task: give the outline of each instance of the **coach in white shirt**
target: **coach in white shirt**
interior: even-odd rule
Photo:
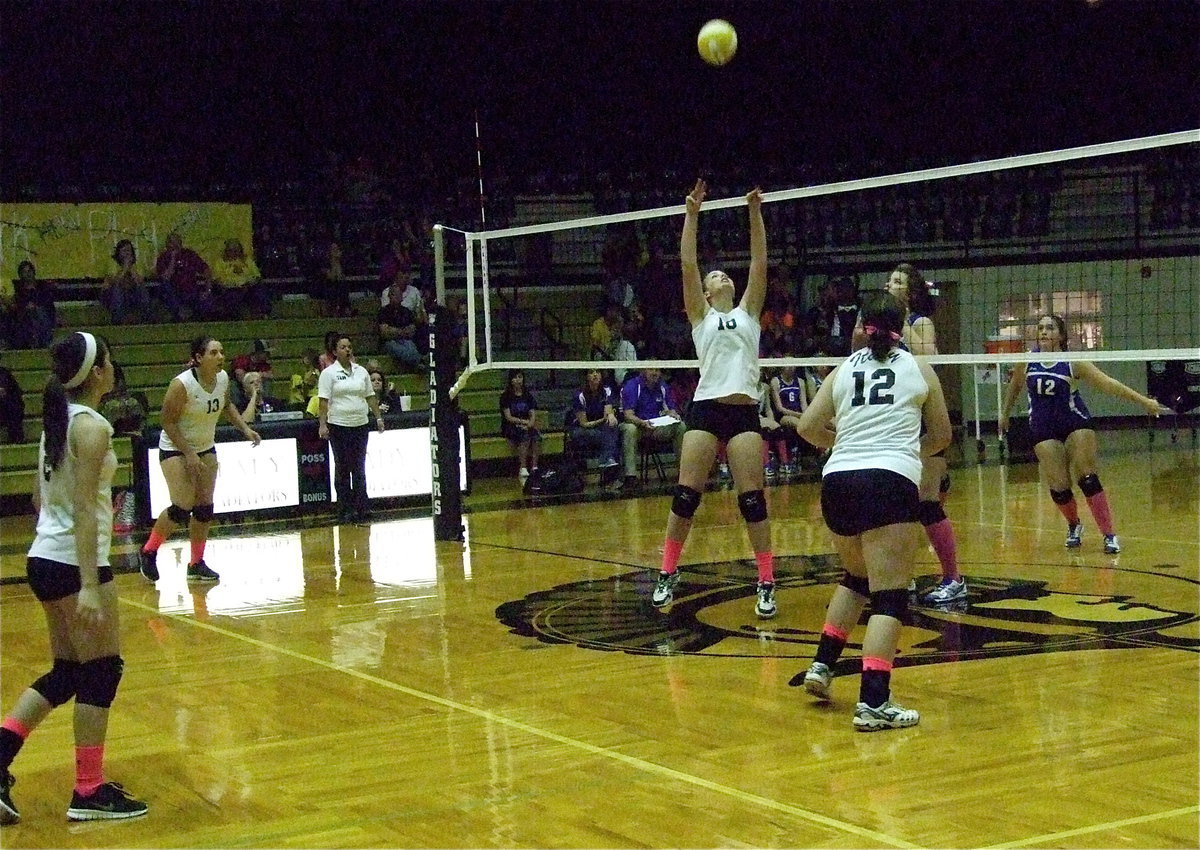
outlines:
[[[369,414],[373,414],[380,433],[386,428],[367,370],[353,362],[353,350],[349,336],[341,335],[336,342],[335,362],[323,370],[318,378],[319,420],[319,437],[329,440],[335,464],[335,487],[339,506],[338,517],[340,522],[365,520],[369,517],[367,494],[365,463],[369,430]]]

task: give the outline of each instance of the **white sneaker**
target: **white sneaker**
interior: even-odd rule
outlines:
[[[1104,550],[1105,553],[1114,555],[1120,553],[1121,549],[1118,538],[1115,534],[1110,535],[1105,535]]]
[[[1078,548],[1081,546],[1082,528],[1082,524],[1079,522],[1069,525],[1068,532],[1065,543],[1066,548]]]
[[[777,606],[775,600],[775,587],[774,583],[768,582],[760,582],[757,586],[757,599],[755,609],[756,615],[761,619],[771,619],[777,614]]]
[[[654,607],[665,607],[673,601],[673,594],[675,587],[678,583],[680,575],[679,571],[669,573],[662,571],[659,576],[652,594],[651,603]]]
[[[830,699],[830,691],[832,678],[832,672],[826,664],[814,661],[804,676],[804,687],[807,693],[818,698],[826,701]]]
[[[522,485],[526,482],[530,475],[529,470],[525,468],[521,468],[518,474],[519,481]]]
[[[856,730],[867,732],[893,728],[903,728],[917,725],[919,721],[919,714],[916,710],[906,709],[888,700],[879,707],[873,708],[862,702],[857,702],[853,720],[853,724]]]
[[[926,603],[935,604],[942,604],[967,598],[967,590],[964,579],[944,580],[924,595],[923,599]]]

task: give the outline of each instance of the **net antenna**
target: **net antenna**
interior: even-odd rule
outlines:
[[[460,232],[465,242],[469,343],[468,364],[450,391],[452,398],[464,388],[474,373],[485,370],[526,369],[584,370],[595,367],[595,360],[557,360],[551,362],[496,360],[492,344],[488,250],[488,243],[537,235],[682,216],[686,209],[683,203],[646,209],[473,232]],[[763,205],[886,189],[918,182],[926,183],[1016,169],[1024,169],[1200,142],[1200,129],[1009,157],[763,193]],[[841,362],[840,356],[773,359],[772,365],[833,366]],[[638,361],[637,368],[693,368],[698,365],[695,359],[675,360],[656,359]],[[705,200],[705,213],[746,206],[744,196]],[[1090,352],[1066,354],[1063,359],[1128,360],[1129,352]],[[946,354],[930,357],[932,364],[969,364],[979,362],[979,354]],[[484,312],[483,356],[481,361],[476,344],[475,296],[480,298]],[[1197,353],[1190,348],[1157,350],[1159,357],[1193,358]],[[1028,355],[1019,353],[988,355],[992,363],[1028,361]],[[475,245],[480,249],[478,271],[475,258]],[[476,275],[482,284],[477,292]]]

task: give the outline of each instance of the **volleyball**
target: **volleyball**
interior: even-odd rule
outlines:
[[[737,49],[737,35],[733,26],[727,21],[720,19],[714,19],[707,22],[700,30],[697,41],[698,51],[705,62],[714,66],[722,66],[728,63],[733,57]]]

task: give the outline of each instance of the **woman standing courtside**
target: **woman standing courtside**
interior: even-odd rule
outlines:
[[[214,512],[213,501],[218,468],[215,440],[216,425],[221,413],[256,447],[261,441],[259,434],[247,425],[237,407],[229,402],[229,376],[223,369],[224,356],[222,343],[208,336],[198,336],[190,345],[191,362],[188,368],[172,379],[164,398],[161,414],[162,429],[159,440],[160,466],[172,502],[158,517],[148,539],[140,551],[140,572],[149,581],[158,581],[157,551],[182,523],[189,523],[190,555],[187,570],[188,580],[216,582],[220,576],[204,562],[204,552]]]
[[[1152,415],[1157,416],[1167,408],[1109,376],[1088,361],[1056,361],[1050,360],[1015,364],[999,416],[999,429],[1003,433],[1008,431],[1009,413],[1022,387],[1026,387],[1030,400],[1030,430],[1043,479],[1048,485],[1052,499],[1068,523],[1066,548],[1079,548],[1082,541],[1082,528],[1071,484],[1072,468],[1079,476],[1077,481],[1104,539],[1104,553],[1117,555],[1121,549],[1114,527],[1106,495],[1098,477],[1097,440],[1089,412],[1077,388],[1077,382],[1082,381],[1103,392],[1141,405]],[[1066,323],[1057,315],[1044,315],[1037,323],[1038,351],[1053,353],[1067,351]]]
[[[714,270],[701,279],[697,258],[698,217],[706,192],[706,183],[699,179],[687,199],[680,251],[684,303],[700,365],[700,379],[687,414],[687,429],[682,442],[679,478],[668,519],[661,571],[652,595],[652,605],[662,607],[671,604],[679,578],[678,563],[720,442],[725,443],[740,510],[746,523],[758,571],[756,614],[763,619],[774,617],[776,610],[771,533],[763,485],[763,441],[759,431],[759,319],[766,292],[767,250],[761,191],[756,188],[746,195],[749,212],[750,262],[747,287],[738,305],[734,303],[735,284],[724,271]]]
[[[829,603],[817,653],[804,681],[807,692],[828,700],[833,668],[869,598],[872,610],[863,642],[863,671],[853,723],[861,732],[912,726],[920,720],[917,712],[890,702],[890,677],[901,626],[908,607],[908,584],[919,539],[919,486],[922,476],[922,459],[946,448],[952,435],[942,388],[932,368],[899,346],[906,308],[889,293],[871,293],[863,305],[863,329],[869,344],[853,354],[827,378],[800,420],[801,435],[818,448],[833,448],[823,469],[821,507],[845,572]]]
[[[0,824],[14,824],[21,818],[10,794],[14,779],[8,770],[25,740],[52,709],[74,699],[75,790],[66,814],[70,820],[123,819],[146,814],[147,804],[132,798],[119,784],[104,780],[103,759],[109,711],[122,676],[116,587],[109,562],[113,515],[110,487],[117,463],[111,444],[113,429],[96,409],[102,396],[113,388],[114,371],[106,343],[87,332],[76,332],[51,346],[53,372],[44,390],[43,433],[39,455],[39,478],[33,501],[38,509],[36,536],[27,556],[28,585],[43,606],[49,629],[52,668],[21,694],[13,710],[0,725]]]
[[[335,464],[335,485],[339,508],[339,521],[366,520],[369,516],[365,467],[369,430],[368,408],[374,417],[380,434],[385,428],[382,413],[367,370],[353,361],[353,348],[348,336],[339,334],[335,347],[336,361],[323,370],[318,378],[319,420],[319,437],[329,440]]]

